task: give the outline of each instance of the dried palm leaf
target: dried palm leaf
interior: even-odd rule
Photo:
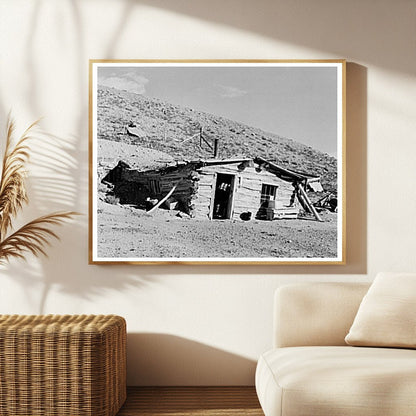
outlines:
[[[30,138],[30,134],[33,128],[38,123],[36,122],[29,126],[14,146],[13,139],[15,127],[14,121],[9,117],[7,129],[6,147],[4,152],[0,184],[0,238],[4,236],[11,227],[12,223],[12,218],[16,216],[17,212],[22,208],[23,204],[28,202],[28,199],[25,187],[25,179],[27,175],[25,165],[29,158],[29,149],[25,142]]]
[[[3,159],[0,183],[0,264],[7,262],[10,257],[24,258],[24,253],[29,252],[35,255],[42,254],[46,256],[45,247],[50,244],[50,238],[59,239],[56,233],[49,228],[58,224],[78,214],[74,212],[59,212],[43,216],[31,221],[5,238],[12,225],[12,219],[28,200],[25,185],[25,180],[27,176],[26,165],[29,159],[29,148],[25,142],[32,137],[32,130],[38,121],[31,124],[16,142],[13,139],[15,128],[14,122],[9,115],[7,127],[6,145]]]
[[[79,213],[74,212],[59,212],[43,216],[31,221],[23,226],[18,230],[0,242],[0,264],[4,264],[12,257],[24,259],[24,253],[29,252],[36,256],[40,254],[47,256],[45,249],[46,246],[50,245],[50,238],[55,238],[59,240],[58,235],[48,227],[55,225],[59,225],[66,220]]]

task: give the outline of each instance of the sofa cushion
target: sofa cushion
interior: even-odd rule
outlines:
[[[256,373],[256,388],[261,405],[266,416],[350,416],[354,415],[367,416],[402,416],[416,415],[416,350],[377,348],[355,348],[347,346],[323,347],[294,347],[274,349],[262,355],[258,363]]]
[[[275,293],[274,312],[274,332],[273,347],[310,346],[346,346],[345,337],[352,324],[363,297],[367,292],[370,285],[366,283],[338,283],[332,282],[312,283],[308,282],[283,286],[277,289]]]
[[[416,348],[416,274],[404,274],[380,273],[375,279],[362,301],[350,330],[345,339],[346,343],[350,345],[359,346],[395,347],[410,348]]]

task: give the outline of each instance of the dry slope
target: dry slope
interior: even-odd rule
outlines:
[[[213,152],[211,148],[215,139],[219,139],[219,154],[221,158],[241,156],[263,157],[296,171],[320,175],[325,190],[335,192],[337,187],[337,160],[333,157],[290,139],[252,127],[218,116],[179,106],[141,95],[106,87],[99,86],[97,103],[98,107],[98,138],[139,146],[165,153],[176,160],[189,160],[212,157]],[[131,123],[135,123],[138,136],[127,135],[127,126]],[[204,140],[200,142],[199,131],[202,126]]]

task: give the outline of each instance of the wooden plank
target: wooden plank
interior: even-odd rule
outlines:
[[[259,186],[252,186],[252,187],[245,184],[241,187],[240,187],[238,191],[242,191],[246,190],[250,192],[256,192],[260,194],[261,192],[261,187],[260,183]]]
[[[198,195],[198,196],[205,197],[210,199],[211,197],[211,190],[207,190],[209,189],[205,190],[199,190]]]
[[[227,386],[207,387],[190,387],[128,387],[127,392],[127,399],[125,403],[118,414],[118,416],[135,416],[139,415],[156,416],[240,416],[244,415],[249,416],[262,416],[263,414],[254,387],[250,386],[232,387]]]
[[[172,187],[172,188],[167,195],[158,202],[152,209],[147,212],[149,214],[153,213],[156,209],[160,206],[172,195],[175,190],[177,185],[176,185]]]
[[[210,205],[208,204],[202,204],[194,203],[194,210],[197,212],[201,211],[206,213],[208,215],[210,207]]]
[[[242,206],[247,207],[249,206],[250,207],[258,209],[260,208],[260,201],[256,199],[239,199],[241,200],[236,200],[235,204],[236,208],[237,206],[242,207]]]
[[[247,199],[236,199],[235,204],[235,206],[245,206],[260,207],[260,201],[256,199],[251,199],[245,198]]]
[[[302,195],[306,202],[308,207],[312,212],[315,217],[318,221],[323,222],[322,218],[321,218],[313,205],[310,200],[306,193],[301,184],[298,184],[298,187]]]
[[[188,181],[183,181],[177,186],[177,190],[189,190],[193,186],[192,182]],[[176,181],[177,182],[171,181],[166,182],[160,183],[160,188],[161,190],[166,189],[164,190],[169,190],[171,189],[173,185],[179,183]]]
[[[250,207],[252,209],[258,209],[260,208],[260,204],[256,201],[238,201],[238,204],[236,201],[235,207],[242,207],[246,208]]]
[[[275,219],[297,219],[298,217],[298,212],[294,213],[288,212],[284,212],[276,214],[275,215]]]
[[[206,185],[215,186],[215,181],[214,177],[202,177],[198,183],[200,185]]]
[[[260,202],[260,193],[256,194],[252,193],[238,193],[236,197],[236,200],[242,201],[246,200],[253,201],[258,201],[259,204]]]
[[[214,170],[212,171],[208,171],[202,170],[197,172],[202,176],[214,176],[215,172]]]
[[[204,205],[205,206],[209,206],[211,201],[209,199],[203,198],[197,198],[199,199],[195,199],[191,201],[196,205],[200,206]]]
[[[261,193],[258,191],[242,190],[240,189],[237,193],[237,194],[239,198],[243,198],[258,199],[260,202]]]
[[[211,202],[209,198],[201,198],[199,197],[191,200],[195,204],[202,205],[206,205],[208,206]]]
[[[235,174],[242,178],[243,182],[252,180],[258,183],[262,183],[266,182],[270,184],[279,185],[283,186],[284,183],[287,186],[292,187],[291,183],[283,180],[279,178],[275,175],[271,173],[267,172],[266,173],[262,172],[262,173],[257,172],[252,168],[248,168],[243,171],[238,170],[238,164],[230,166],[208,166],[201,169],[201,175],[207,175],[217,173],[231,174]]]

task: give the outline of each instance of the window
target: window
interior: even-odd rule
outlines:
[[[260,205],[268,201],[274,201],[276,198],[277,190],[277,186],[274,185],[262,184],[261,197]]]

